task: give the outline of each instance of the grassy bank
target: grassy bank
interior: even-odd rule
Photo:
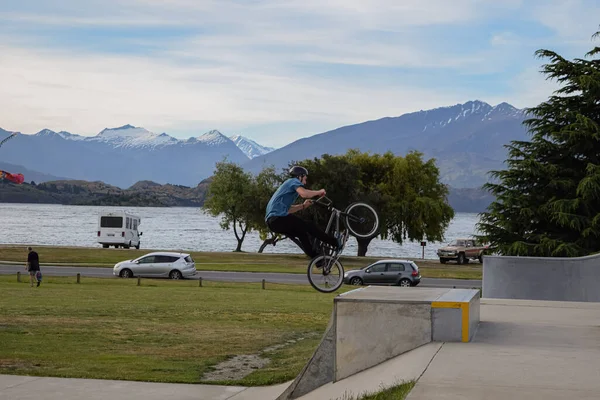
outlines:
[[[73,278],[49,277],[37,288],[30,288],[27,282],[17,283],[13,277],[0,276],[0,374],[24,374],[42,376],[134,380],[164,382],[205,383],[217,364],[237,356],[248,356],[227,369],[243,368],[248,359],[258,359],[268,363],[263,367],[248,371],[244,377],[214,378],[209,383],[237,384],[250,386],[280,383],[294,378],[317,346],[328,322],[332,308],[332,298],[337,294],[325,295],[305,286],[268,284],[267,290],[262,290],[260,284],[234,284],[207,282],[201,288],[193,281],[146,281],[138,288],[135,280],[94,279],[86,278],[84,283],[76,284]]]
[[[238,253],[230,252],[191,252],[198,270],[254,272],[306,273],[308,259],[303,255],[279,254]],[[138,257],[153,250],[87,248],[79,247],[63,247],[37,246],[35,250],[39,253],[42,264],[73,265],[104,267],[112,267],[117,262]],[[436,260],[430,260],[414,259],[421,271],[422,277],[441,278],[470,279],[481,279],[481,265],[477,262],[465,265],[448,264],[442,265]],[[0,261],[22,262],[26,259],[27,253],[25,246],[11,246],[5,245],[0,247]],[[344,256],[341,260],[346,270],[357,269],[380,259],[380,257],[366,257]]]

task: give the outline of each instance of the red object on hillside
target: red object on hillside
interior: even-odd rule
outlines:
[[[4,178],[12,182],[17,184],[21,184],[24,182],[24,178],[23,174],[12,174],[8,172],[0,170],[0,179]]]

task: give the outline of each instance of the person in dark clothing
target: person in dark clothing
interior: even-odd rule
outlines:
[[[41,281],[37,277],[37,273],[40,272],[39,258],[38,253],[34,251],[31,247],[28,247],[28,252],[29,250],[26,268],[29,273],[30,279],[30,286],[33,287],[33,283],[34,277],[39,288]]]
[[[283,183],[277,190],[271,198],[267,206],[265,220],[267,225],[271,231],[285,235],[291,238],[297,239],[301,244],[301,248],[306,255],[313,259],[318,255],[311,244],[311,237],[314,237],[329,245],[334,249],[338,250],[341,246],[338,238],[328,234],[319,228],[313,222],[306,221],[293,214],[299,211],[306,209],[312,205],[312,201],[307,199],[325,196],[326,192],[323,188],[317,191],[305,189],[307,181],[308,171],[303,167],[299,166],[295,166],[290,169],[290,178]],[[294,203],[299,196],[306,199],[303,203],[294,205]]]

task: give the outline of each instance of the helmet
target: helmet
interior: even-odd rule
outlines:
[[[292,177],[298,177],[296,178],[306,175],[308,175],[308,171],[306,168],[299,166],[294,166],[290,168],[289,173]]]

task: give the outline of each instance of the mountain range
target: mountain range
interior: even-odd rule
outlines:
[[[156,134],[143,128],[130,125],[104,129],[95,136],[83,136],[63,131],[57,132],[45,129],[35,134],[19,134],[0,150],[0,160],[48,175],[88,181],[101,181],[123,188],[129,187],[139,181],[152,181],[163,184],[194,186],[213,173],[215,163],[224,159],[240,164],[249,171],[256,173],[265,166],[285,167],[290,161],[318,157],[325,153],[342,154],[353,148],[376,153],[391,152],[400,155],[412,150],[422,151],[426,158],[435,157],[440,168],[442,181],[456,188],[478,187],[489,179],[487,172],[493,169],[502,169],[507,150],[502,146],[513,140],[527,140],[527,129],[521,124],[526,116],[524,111],[504,102],[495,106],[481,101],[470,101],[462,104],[411,113],[351,125],[297,140],[279,149],[266,147],[240,135],[228,137],[216,130],[189,139],[177,139],[165,133]],[[0,141],[11,132],[0,129]]]

